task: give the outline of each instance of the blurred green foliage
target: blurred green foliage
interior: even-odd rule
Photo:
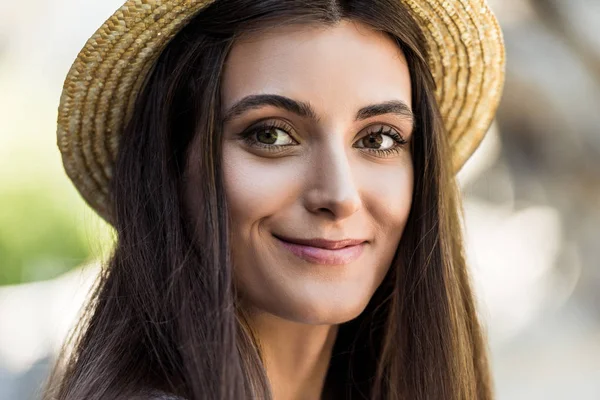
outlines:
[[[87,206],[65,174],[56,142],[56,129],[57,107],[61,87],[59,82],[50,80],[43,76],[32,75],[16,65],[0,63],[0,108],[3,112],[0,122],[0,286],[50,279],[76,267],[99,259],[104,260],[112,244],[112,229]]]
[[[58,193],[63,191],[40,187],[13,187],[0,191],[0,285],[15,284],[53,278],[95,257],[108,242],[108,229],[93,229],[99,233],[90,234],[82,220],[78,207],[73,207],[71,193]]]
[[[74,229],[72,218],[63,210],[56,206],[48,194],[29,188],[18,190],[12,190],[8,193],[3,193],[0,199],[0,263],[3,267],[0,271],[0,284],[14,284],[34,280],[51,278],[70,269],[87,258],[89,251],[80,235],[73,235]]]

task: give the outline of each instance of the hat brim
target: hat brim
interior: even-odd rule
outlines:
[[[170,39],[203,8],[214,1],[182,0],[165,1],[157,0],[149,1],[129,0],[108,19],[87,42],[78,55],[66,77],[58,111],[57,143],[62,155],[65,171],[87,203],[104,219],[111,222],[108,188],[117,154],[120,136],[132,111],[135,100],[150,69]],[[398,0],[404,2],[425,33],[429,49],[429,65],[436,83],[436,96],[451,145],[453,169],[456,173],[480,144],[493,119],[500,100],[504,79],[505,57],[502,34],[495,16],[482,0]]]

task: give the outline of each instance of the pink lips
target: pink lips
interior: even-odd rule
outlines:
[[[362,240],[329,241],[322,239],[303,240],[297,239],[289,239],[275,236],[282,245],[291,252],[303,260],[313,263],[327,265],[339,265],[348,264],[359,258],[363,251],[366,243]],[[293,240],[294,242],[288,241]]]

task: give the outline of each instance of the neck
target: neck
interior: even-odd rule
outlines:
[[[273,400],[320,400],[334,344],[338,329],[338,325],[310,325],[289,321],[267,313],[254,313],[249,316],[249,322],[258,340],[273,395]]]

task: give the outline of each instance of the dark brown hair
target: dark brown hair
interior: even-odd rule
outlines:
[[[150,74],[135,105],[133,115],[121,139],[111,190],[114,205],[116,246],[77,328],[64,348],[46,390],[46,399],[126,399],[151,387],[192,400],[208,399],[235,400],[250,398],[267,399],[272,398],[258,347],[237,305],[229,249],[229,226],[221,163],[220,79],[226,57],[235,39],[246,32],[267,29],[277,24],[334,24],[342,19],[362,22],[394,39],[407,58],[411,78],[413,111],[416,117],[412,148],[415,174],[413,201],[407,224],[388,274],[360,316],[340,326],[325,384],[327,392],[335,399],[491,400],[492,394],[485,339],[479,323],[463,253],[460,223],[461,209],[446,134],[434,96],[435,85],[427,64],[427,50],[424,35],[400,0],[218,0],[206,7],[168,44]],[[196,195],[201,196],[200,222],[192,226],[183,203],[183,188],[189,184],[199,185]],[[202,179],[190,184],[185,174],[189,143],[198,134],[205,153],[194,163]]]

